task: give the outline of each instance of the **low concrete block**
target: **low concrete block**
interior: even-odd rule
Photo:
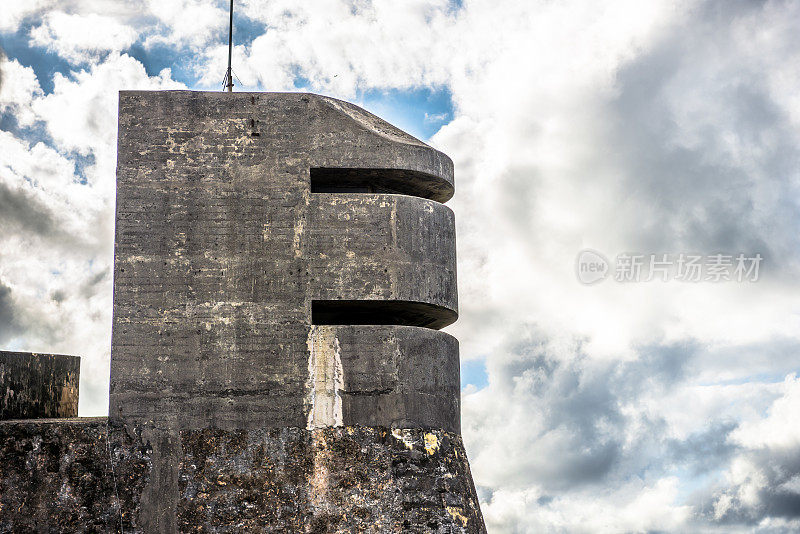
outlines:
[[[80,358],[73,356],[0,351],[0,420],[17,419],[60,418],[77,417],[79,392]]]

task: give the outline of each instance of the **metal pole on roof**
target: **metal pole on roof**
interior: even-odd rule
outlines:
[[[232,92],[234,86],[232,72],[232,44],[233,22],[233,0],[230,0],[230,8],[229,31],[229,39],[228,62],[227,72],[226,73],[224,82],[226,82],[225,87],[228,92]]]

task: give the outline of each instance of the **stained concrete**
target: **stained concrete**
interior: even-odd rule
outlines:
[[[78,413],[80,362],[80,357],[61,355],[0,351],[0,420],[19,419],[76,417]]]

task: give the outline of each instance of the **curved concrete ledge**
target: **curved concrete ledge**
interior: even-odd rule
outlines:
[[[312,326],[309,340],[312,347],[312,356],[320,369],[322,360],[331,362],[331,367],[340,369],[337,385],[329,390],[332,403],[340,402],[341,418],[337,424],[402,428],[433,428],[460,433],[460,384],[458,343],[455,338],[443,332],[418,327],[375,325],[341,326]],[[318,394],[315,402],[324,402],[324,398]]]
[[[418,302],[446,308],[457,314],[456,261],[454,215],[450,209],[435,201],[402,195],[372,194],[314,194],[310,200],[308,216],[309,297],[314,300],[387,300]]]
[[[449,157],[358,106],[332,98],[315,95],[306,95],[314,118],[310,130],[311,146],[315,147],[310,156],[312,167],[352,168],[357,169],[399,169],[429,176],[431,180],[429,186],[436,189],[436,194],[427,196],[443,202],[454,196],[453,162]]]

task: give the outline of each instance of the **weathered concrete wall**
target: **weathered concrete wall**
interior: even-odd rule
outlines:
[[[429,303],[449,310],[457,310],[455,225],[453,212],[446,206],[434,201],[410,196],[354,193],[322,193],[312,195],[309,206],[308,223],[308,247],[315,255],[308,264],[312,281],[308,289],[312,299],[395,300]]]
[[[460,436],[442,431],[406,430],[356,427],[330,428],[310,431],[298,428],[227,431],[219,429],[185,430],[175,437],[174,481],[163,494],[151,495],[145,488],[159,472],[153,438],[143,426],[111,426],[104,418],[75,420],[0,422],[0,533],[37,532],[55,533],[68,532],[288,532],[297,533],[408,532],[429,533],[484,532],[483,524]]]
[[[77,417],[78,412],[80,363],[80,357],[57,355],[0,351],[0,420],[18,419]]]
[[[309,378],[313,300],[389,303],[395,310],[382,319],[390,323],[440,328],[457,317],[455,240],[453,211],[435,200],[406,195],[366,193],[311,193],[311,168],[343,169],[368,181],[387,174],[393,186],[443,201],[453,193],[453,167],[448,157],[357,107],[333,99],[300,93],[207,93],[168,91],[121,93],[119,139],[114,310],[110,417],[120,421],[150,422],[166,427],[235,429],[307,426],[312,394]],[[348,403],[346,418],[351,424],[436,424],[432,427],[458,431],[457,402],[432,420],[427,393],[412,391],[413,381],[406,381],[405,400],[376,422],[375,410],[362,403]],[[458,374],[457,346],[453,343],[447,366],[424,368],[444,384]],[[344,366],[345,377],[370,364],[366,355]],[[405,330],[403,336],[427,339],[427,329]]]
[[[324,426],[332,426],[336,423],[347,425],[364,425],[395,428],[439,428],[455,434],[460,433],[460,383],[457,339],[443,332],[406,326],[313,326],[310,338],[315,362],[325,362],[317,369],[339,368],[340,380],[326,380],[325,384],[333,384],[331,402],[338,403],[338,415],[334,415]],[[323,404],[322,394],[317,393],[316,405]]]

